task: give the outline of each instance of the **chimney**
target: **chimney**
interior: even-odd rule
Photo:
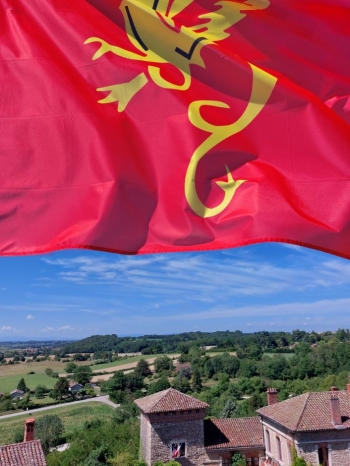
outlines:
[[[342,421],[341,416],[339,399],[337,394],[333,392],[331,394],[330,404],[331,414],[331,421],[334,425],[336,427],[338,426],[342,426]]]
[[[30,418],[25,421],[24,441],[25,442],[31,441],[34,440],[34,432],[35,420],[34,418]]]
[[[278,398],[277,389],[275,388],[268,388],[267,391],[267,398],[268,406],[274,404],[278,403]]]
[[[339,389],[335,386],[331,386],[330,389],[331,392],[337,392],[338,390]]]
[[[347,393],[350,394],[350,376],[349,379],[347,386]]]

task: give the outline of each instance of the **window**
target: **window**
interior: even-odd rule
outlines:
[[[319,461],[320,465],[323,466],[329,466],[328,457],[328,448],[326,447],[321,447],[318,449]]]
[[[266,446],[267,451],[271,452],[271,448],[270,433],[268,430],[265,430]]]
[[[249,466],[259,466],[259,457],[253,457],[247,458],[246,456],[245,462],[246,460],[246,465]]]
[[[278,460],[282,460],[282,453],[281,446],[281,442],[280,438],[276,436],[277,450],[277,454]]]
[[[179,442],[177,443],[172,443],[171,448],[171,457],[174,458],[185,457],[186,455],[186,446],[185,442]]]

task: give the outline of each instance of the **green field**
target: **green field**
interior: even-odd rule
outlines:
[[[97,418],[103,421],[110,419],[115,409],[110,406],[96,402],[90,402],[79,405],[66,406],[59,408],[48,410],[41,413],[33,413],[36,420],[45,415],[52,414],[58,415],[64,424],[64,434],[68,435],[78,428],[82,428],[86,421],[90,421]],[[0,419],[0,445],[12,444],[15,431],[20,428],[24,428],[25,419],[32,415],[27,413],[22,416],[18,416],[8,419]]]
[[[39,374],[12,375],[7,376],[3,377],[0,376],[0,392],[5,392],[3,393],[10,392],[16,389],[18,384],[19,380],[23,377],[28,388],[33,390],[39,385],[45,385],[48,389],[52,389],[56,383],[58,379],[50,377],[43,373]]]
[[[291,358],[296,354],[293,353],[265,353],[262,355],[272,357],[276,355],[285,357],[287,360]]]
[[[128,357],[123,359],[107,363],[94,365],[90,368],[94,371],[102,371],[107,368],[114,367],[131,363],[136,362],[137,362],[141,359],[145,359],[145,360],[162,356],[162,354],[154,354],[152,355],[140,355]],[[172,357],[172,354],[167,356]]]

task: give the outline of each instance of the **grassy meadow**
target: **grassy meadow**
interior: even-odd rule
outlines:
[[[154,354],[150,355],[140,355],[124,358],[118,361],[115,361],[107,363],[99,364],[91,366],[92,371],[102,371],[105,369],[112,368],[127,364],[136,363],[141,359],[149,360],[150,359],[154,360],[156,358],[162,356],[162,354]],[[174,355],[169,354],[167,355],[171,358],[180,356],[178,354]]]
[[[110,419],[113,415],[114,409],[113,407],[97,402],[89,402],[71,406],[65,405],[60,408],[51,409],[40,413],[36,412],[34,416],[36,420],[45,415],[52,414],[58,415],[64,424],[64,435],[68,435],[76,429],[83,427],[84,423],[96,419],[100,419],[103,421]],[[17,429],[24,428],[25,418],[26,420],[31,413],[27,413],[22,416],[18,416],[7,419],[0,419],[0,445],[5,445],[13,442],[14,433]]]
[[[1,373],[2,366],[0,369],[0,392],[10,392],[17,388],[19,380],[23,377],[25,381],[27,386],[30,390],[34,390],[38,385],[45,385],[47,389],[52,389],[57,381],[57,379],[48,376],[44,373],[32,374],[12,375],[8,376],[2,376]]]
[[[294,353],[264,353],[263,355],[265,356],[274,357],[275,355],[282,356],[286,358],[288,360],[294,356],[296,354]]]
[[[65,374],[65,367],[67,362],[49,360],[45,361],[24,363],[9,365],[0,365],[0,392],[10,392],[17,388],[19,380],[23,377],[29,390],[34,390],[39,384],[45,386],[49,389],[53,388],[58,379],[50,377],[45,374],[45,369],[49,368],[62,375]],[[126,357],[120,360],[102,364],[96,364],[91,366],[92,371],[103,371],[109,369],[108,373],[115,371],[123,365],[129,365],[130,370],[132,365],[136,365],[140,359],[152,360],[161,355],[156,354],[154,355],[141,355]],[[84,361],[80,362],[75,362],[77,366],[86,365],[90,365],[92,361]],[[169,355],[169,357],[176,357],[179,355]],[[34,374],[29,374],[29,372],[34,372]]]

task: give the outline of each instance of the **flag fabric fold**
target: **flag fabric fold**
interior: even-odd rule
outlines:
[[[0,0],[0,255],[33,254],[68,248],[88,248],[128,254],[220,249],[267,241],[277,241],[303,245],[350,259],[350,4],[344,0],[286,0],[282,2],[275,0],[74,0]]]

